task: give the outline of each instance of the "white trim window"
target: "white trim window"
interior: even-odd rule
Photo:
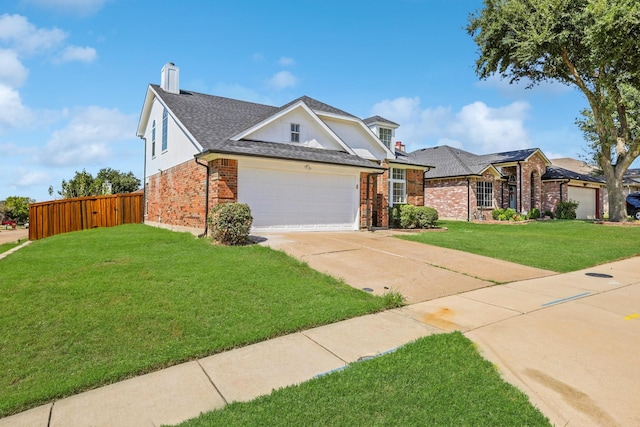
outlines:
[[[476,191],[477,207],[482,208],[489,208],[493,207],[493,183],[489,181],[478,181],[476,184]]]
[[[295,143],[299,143],[300,141],[300,124],[295,123],[291,123],[290,126],[290,142]]]
[[[151,146],[151,154],[153,159],[156,155],[156,122],[157,121],[153,120],[152,125],[152,130],[151,132],[152,136],[151,141],[152,139]]]
[[[392,206],[396,204],[405,204],[407,199],[406,194],[406,170],[404,169],[392,168],[390,172],[390,198],[391,202],[390,205]]]
[[[390,149],[391,148],[392,134],[392,130],[393,129],[380,127],[379,130],[379,137],[380,139],[386,147]]]
[[[162,152],[163,152],[167,151],[168,147],[168,111],[166,108],[163,110],[162,123]]]

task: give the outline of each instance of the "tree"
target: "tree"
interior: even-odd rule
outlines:
[[[479,47],[479,57],[476,62],[476,72],[481,79],[497,74],[513,83],[525,79],[529,88],[545,81],[555,81],[578,88],[586,97],[589,107],[578,124],[585,134],[595,163],[604,173],[609,197],[610,221],[627,221],[622,177],[631,164],[640,154],[640,141],[638,132],[640,97],[640,3],[636,0],[484,0],[484,9],[471,15],[466,30],[472,36]]]
[[[13,220],[20,224],[23,224],[29,220],[29,203],[35,203],[35,200],[28,197],[12,196],[8,196],[5,202],[5,214],[8,218]]]
[[[64,198],[68,198],[103,195],[129,193],[137,190],[142,182],[131,172],[125,173],[109,168],[103,168],[98,173],[95,178],[85,170],[81,172],[76,171],[75,176],[68,181],[62,180],[61,189],[58,193]],[[50,195],[53,192],[52,187],[49,188]]]

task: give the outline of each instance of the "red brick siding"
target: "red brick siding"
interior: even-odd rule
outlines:
[[[502,168],[501,172],[506,177],[510,175],[515,176],[516,194],[516,210],[520,212],[528,212],[534,207],[542,210],[545,203],[542,186],[541,177],[546,172],[546,165],[542,157],[537,154],[525,162],[523,162],[519,165]],[[504,194],[504,203],[503,208],[509,207],[509,186],[506,182],[503,188]],[[532,179],[533,179],[534,198],[531,197]]]
[[[369,225],[375,226],[373,219],[373,210],[376,192],[376,181],[374,177],[370,177],[369,173],[361,172],[360,175],[360,218],[359,225],[360,229],[366,229],[368,225],[367,222],[367,215],[370,215],[372,219],[372,223]],[[367,186],[369,190],[369,194],[367,196]]]
[[[147,211],[145,216],[145,220],[164,224],[198,228],[204,228],[205,192],[206,169],[192,161],[188,161],[149,177],[146,192]]]
[[[425,181],[424,204],[437,210],[440,218],[446,218],[467,219],[467,181],[463,178],[457,178],[453,179],[438,179]]]
[[[424,206],[424,172],[421,170],[410,169],[406,171],[406,181],[407,203],[411,204],[415,206]]]
[[[204,228],[206,218],[205,211],[205,194],[206,168],[193,161],[188,161],[149,177],[146,188],[147,208],[145,219],[152,222],[174,226],[194,228]],[[209,189],[209,208],[221,203],[237,201],[237,160],[218,159],[209,163],[210,170]]]
[[[377,226],[386,228],[389,224],[388,220],[389,210],[389,169],[387,168],[384,173],[377,176],[377,181],[376,186],[377,190],[376,199],[376,206],[375,208],[377,213],[376,224]]]

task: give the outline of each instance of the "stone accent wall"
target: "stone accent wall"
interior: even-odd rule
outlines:
[[[188,161],[175,166],[150,177],[146,186],[146,202],[145,221],[155,225],[178,230],[204,230],[206,218],[205,194],[206,168],[193,161]],[[209,185],[209,209],[219,203],[233,202],[237,201],[237,173],[238,165],[236,160],[224,159],[217,159],[209,163],[210,172]]]
[[[407,203],[416,206],[424,206],[424,173],[422,170],[410,169],[406,171],[406,181]]]
[[[146,187],[146,206],[145,221],[162,224],[193,228],[204,229],[205,191],[206,168],[200,166],[194,161],[188,161],[165,170],[148,178],[148,183]]]

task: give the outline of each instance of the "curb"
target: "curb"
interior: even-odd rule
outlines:
[[[27,240],[27,241],[5,252],[1,253],[0,254],[0,259],[2,259],[11,254],[24,247],[32,243],[32,241],[31,240]]]

